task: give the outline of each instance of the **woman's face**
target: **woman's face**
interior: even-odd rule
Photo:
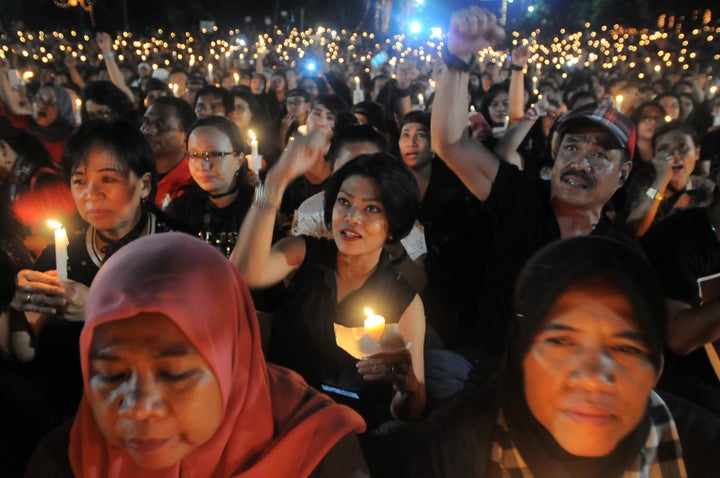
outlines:
[[[672,176],[669,183],[676,189],[680,190],[684,188],[695,167],[696,162],[699,157],[700,151],[696,146],[691,136],[679,130],[673,130],[659,136],[654,143],[654,149],[656,154],[667,154],[671,156],[672,168]]]
[[[350,255],[360,255],[368,253],[377,253],[384,245],[387,240],[389,232],[389,224],[380,197],[380,189],[374,180],[365,176],[355,175],[349,177],[342,183],[332,211],[332,234],[340,252]]]
[[[643,109],[639,117],[637,125],[637,137],[645,141],[651,141],[654,134],[655,134],[656,128],[664,122],[664,112],[655,107],[651,106]]]
[[[281,92],[285,90],[286,89],[286,85],[285,78],[281,75],[274,75],[271,80],[271,87],[273,91],[277,92]]]
[[[674,97],[670,96],[666,96],[659,99],[658,102],[662,105],[665,110],[666,114],[672,118],[672,120],[677,120],[680,115],[680,105],[678,99]]]
[[[210,366],[176,325],[164,315],[156,313],[142,313],[134,317],[105,323],[95,329],[89,353],[88,378],[90,403],[99,429],[111,445],[126,452],[139,467],[149,470],[159,470],[172,466],[204,444],[214,435],[222,422],[223,408],[220,386]]]
[[[649,350],[643,339],[643,332],[636,323],[632,306],[627,297],[614,286],[593,284],[572,287],[560,296],[541,324],[523,361],[525,399],[533,415],[550,433],[562,448],[571,454],[584,457],[599,457],[607,455],[636,427],[645,414],[649,394],[655,384],[657,373],[649,357]]]
[[[74,201],[79,213],[84,220],[111,239],[119,239],[129,232],[140,220],[142,199],[147,198],[151,190],[151,173],[146,173],[140,177],[123,165],[107,149],[93,148],[88,155],[87,160],[79,164],[71,176],[71,190]]]
[[[17,159],[18,155],[6,141],[0,139],[0,178],[7,178],[12,170]]]
[[[248,103],[248,102],[241,98],[235,96],[234,101],[234,110],[229,114],[229,118],[234,121],[240,130],[244,132],[249,128],[252,121],[252,112]]]
[[[501,91],[493,98],[488,107],[488,111],[492,122],[500,124],[504,123],[505,119],[508,114],[509,109],[509,98],[507,92]]]
[[[419,170],[427,166],[432,159],[432,153],[430,139],[430,133],[425,125],[418,123],[407,123],[402,127],[398,144],[401,158],[408,167],[415,170]]]
[[[51,125],[58,117],[57,97],[53,88],[48,86],[44,86],[39,89],[34,98],[32,103],[33,109],[33,118],[39,126],[44,127]]]
[[[683,95],[679,97],[680,102],[681,120],[686,120],[693,111],[694,107],[694,103],[691,97],[687,95]]]
[[[232,143],[226,135],[214,127],[202,126],[193,130],[188,139],[189,166],[190,172],[194,180],[203,190],[212,194],[222,194],[232,190],[237,180],[237,173],[241,165],[242,157],[238,154],[228,154],[212,158],[209,153],[206,160],[203,155],[205,153],[222,152],[226,153],[233,152]],[[194,158],[193,153],[200,156]]]

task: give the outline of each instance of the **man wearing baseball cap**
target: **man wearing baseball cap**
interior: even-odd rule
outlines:
[[[479,7],[469,7],[453,14],[446,49],[443,55],[447,68],[440,80],[435,96],[431,127],[432,143],[439,155],[477,198],[485,202],[493,222],[493,232],[482,289],[479,293],[479,310],[476,316],[467,318],[458,333],[467,345],[480,348],[484,352],[497,355],[502,352],[511,311],[512,291],[517,274],[527,260],[544,245],[558,239],[590,234],[609,236],[627,242],[632,241],[612,224],[602,209],[618,188],[624,184],[632,167],[631,156],[634,149],[635,133],[632,121],[611,107],[595,103],[570,111],[557,120],[553,145],[554,164],[550,182],[523,173],[515,166],[500,160],[490,151],[467,136],[467,85],[476,53],[505,36],[493,14]]]

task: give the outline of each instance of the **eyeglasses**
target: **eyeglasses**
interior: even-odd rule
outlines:
[[[154,121],[148,120],[147,118],[143,118],[139,128],[141,132],[145,132],[154,127],[157,133],[161,133],[173,131],[178,131],[178,130],[169,126],[166,122],[162,120]]]
[[[38,95],[33,98],[35,102],[44,104],[48,106],[54,106],[57,104],[57,100],[53,97],[45,97],[41,95]]]
[[[228,155],[235,155],[236,153],[232,151],[231,152],[213,151],[205,151],[203,152],[189,152],[185,155],[190,163],[196,164],[202,161],[214,164],[218,161],[224,157]]]

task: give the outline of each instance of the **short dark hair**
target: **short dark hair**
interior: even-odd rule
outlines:
[[[301,97],[303,98],[305,102],[309,102],[310,98],[310,95],[304,90],[300,88],[296,88],[289,90],[286,94],[286,98],[295,97]]]
[[[107,105],[110,109],[113,118],[120,118],[130,120],[132,111],[132,104],[127,95],[110,81],[102,80],[88,82],[82,93],[84,102],[91,101],[98,104]],[[81,112],[84,121],[88,119],[85,109]]]
[[[427,128],[428,132],[430,131],[430,123],[431,117],[428,113],[421,111],[410,111],[403,117],[400,124],[401,130],[403,126],[410,123],[417,123],[421,124]]]
[[[187,132],[185,143],[187,150],[188,141],[190,134],[199,127],[211,127],[216,129],[229,138],[234,152],[238,153],[242,153],[244,149],[243,135],[235,123],[231,120],[225,117],[219,116],[209,116],[197,120],[190,128]]]
[[[79,165],[86,163],[90,152],[95,149],[99,149],[109,152],[120,165],[140,177],[147,173],[151,173],[151,193],[146,204],[153,205],[157,187],[157,174],[154,154],[144,135],[131,123],[121,119],[106,120],[98,119],[85,122],[71,135],[66,144],[62,156],[62,165],[68,181]]]
[[[184,100],[173,96],[163,96],[156,99],[152,106],[159,105],[165,105],[174,108],[176,115],[180,121],[181,129],[182,132],[187,132],[197,119],[194,109]]]
[[[327,156],[329,158],[331,165],[334,165],[338,152],[344,145],[365,142],[375,145],[379,151],[388,152],[388,144],[386,138],[369,124],[359,125],[361,124],[351,124],[336,129],[331,140],[331,146]]]
[[[195,98],[193,105],[193,110],[197,105],[197,103],[200,97],[205,96],[215,96],[221,98],[226,114],[234,110],[234,102],[233,98],[227,90],[223,88],[213,85],[209,85],[202,88],[196,93]]]
[[[395,243],[409,234],[415,222],[419,208],[419,188],[411,171],[401,160],[388,153],[381,152],[367,155],[361,155],[344,165],[330,177],[325,189],[324,221],[329,230],[332,226],[332,212],[341,186],[348,177],[357,175],[368,177],[376,183],[380,191],[380,200],[384,208],[389,227],[387,243]]]
[[[688,135],[692,139],[695,146],[699,145],[700,136],[695,128],[688,123],[678,120],[661,124],[656,130],[652,138],[653,149],[655,148],[655,144],[659,137],[673,131],[678,131]]]
[[[336,116],[343,112],[348,112],[348,107],[346,103],[340,96],[332,94],[322,94],[317,97],[313,103],[313,108],[319,105],[323,106]]]

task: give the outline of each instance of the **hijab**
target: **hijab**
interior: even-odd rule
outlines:
[[[665,335],[665,296],[657,275],[647,261],[628,246],[615,240],[594,236],[582,236],[550,244],[535,255],[526,265],[520,275],[515,290],[515,316],[510,328],[509,343],[502,367],[500,390],[500,399],[510,436],[535,476],[581,476],[585,478],[621,476],[638,456],[647,439],[651,424],[649,407],[639,425],[622,440],[611,454],[598,458],[585,458],[572,455],[566,452],[532,414],[525,399],[523,361],[545,316],[560,296],[571,286],[594,279],[608,280],[624,291],[632,306],[650,352],[650,360],[659,374],[662,362],[662,347]]]
[[[70,456],[73,471],[77,477],[172,477],[185,476],[284,477],[309,475],[337,442],[352,431],[361,432],[365,428],[361,417],[351,410],[310,389],[300,376],[289,370],[264,363],[258,321],[248,289],[240,275],[224,256],[197,238],[179,233],[166,233],[142,237],[124,247],[108,260],[94,280],[88,296],[86,320],[80,339],[81,366],[85,390],[71,433]],[[223,420],[212,438],[167,470],[151,472],[139,468],[125,451],[113,447],[107,442],[96,424],[90,402],[89,383],[89,353],[95,329],[102,324],[135,316],[142,312],[163,313],[181,330],[210,366],[220,386],[223,408]]]
[[[31,121],[30,132],[35,135],[43,141],[54,142],[60,141],[68,136],[74,128],[75,124],[72,101],[70,96],[63,86],[52,83],[46,83],[42,87],[52,87],[55,94],[57,110],[57,117],[49,126],[39,126],[35,121]]]

